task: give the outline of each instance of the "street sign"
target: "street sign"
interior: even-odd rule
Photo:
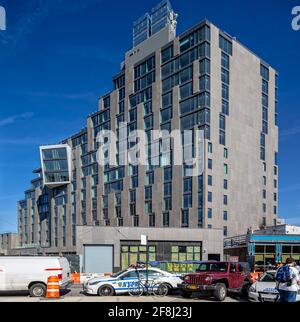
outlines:
[[[148,236],[146,235],[141,235],[141,245],[143,246],[147,246],[148,244]]]

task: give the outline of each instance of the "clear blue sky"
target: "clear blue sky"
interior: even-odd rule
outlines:
[[[132,46],[132,22],[156,4],[160,0],[113,0],[0,0],[0,5],[5,7],[7,12],[7,32],[0,31],[0,232],[16,230],[16,202],[24,197],[23,191],[29,188],[29,181],[34,177],[32,169],[39,166],[38,145],[55,143],[76,132],[85,126],[86,115],[97,110],[97,97],[111,89],[112,85],[111,77],[117,72],[124,53]],[[300,32],[293,31],[291,27],[292,16],[291,12],[293,7],[300,4],[300,0],[184,0],[172,0],[173,7],[179,15],[178,33],[179,33],[199,22],[205,17],[246,45],[279,71],[280,77],[279,97],[280,101],[280,216],[288,219],[289,223],[300,224],[300,152],[299,148],[300,136],[300,110],[299,106],[300,70]]]

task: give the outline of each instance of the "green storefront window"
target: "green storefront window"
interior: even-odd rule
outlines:
[[[122,246],[122,252],[128,252],[129,251],[129,247],[127,246]]]
[[[173,253],[178,253],[179,251],[179,247],[177,246],[172,246],[171,251]]]

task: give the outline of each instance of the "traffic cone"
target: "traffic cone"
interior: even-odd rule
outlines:
[[[56,276],[52,276],[48,278],[47,287],[46,299],[56,299],[60,298],[60,293],[59,278]]]

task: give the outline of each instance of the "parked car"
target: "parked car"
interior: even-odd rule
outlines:
[[[206,262],[199,265],[197,272],[198,273],[185,275],[183,283],[178,285],[181,291],[181,295],[186,298],[191,297],[193,293],[201,293],[206,295],[215,297],[219,301],[224,301],[230,291],[247,296],[248,289],[250,286],[250,268],[248,263],[216,262]]]
[[[42,297],[46,295],[47,282],[49,276],[58,276],[61,289],[62,288],[66,287],[71,281],[70,265],[67,259],[62,257],[0,257],[0,291],[6,291],[4,292],[12,291],[16,292],[23,291],[28,291],[32,297]]]
[[[124,271],[110,276],[111,277],[94,278],[89,280],[85,282],[83,288],[85,293],[91,295],[107,296],[111,296],[123,294],[127,294],[129,289],[131,285],[138,282],[137,270],[133,268],[129,268]],[[159,269],[153,268],[148,269],[148,275],[149,281],[156,281],[166,285],[168,288],[170,293],[175,289],[177,289],[182,280],[179,276],[169,273]],[[145,280],[146,276],[146,269],[141,267],[138,271],[139,276]]]
[[[268,301],[275,302],[279,300],[279,293],[277,289],[276,290],[276,285],[275,276],[276,272],[275,270],[271,270],[266,272],[249,288],[248,294],[249,300],[253,302],[264,302]],[[300,292],[299,290],[297,297],[297,301],[300,301]]]

